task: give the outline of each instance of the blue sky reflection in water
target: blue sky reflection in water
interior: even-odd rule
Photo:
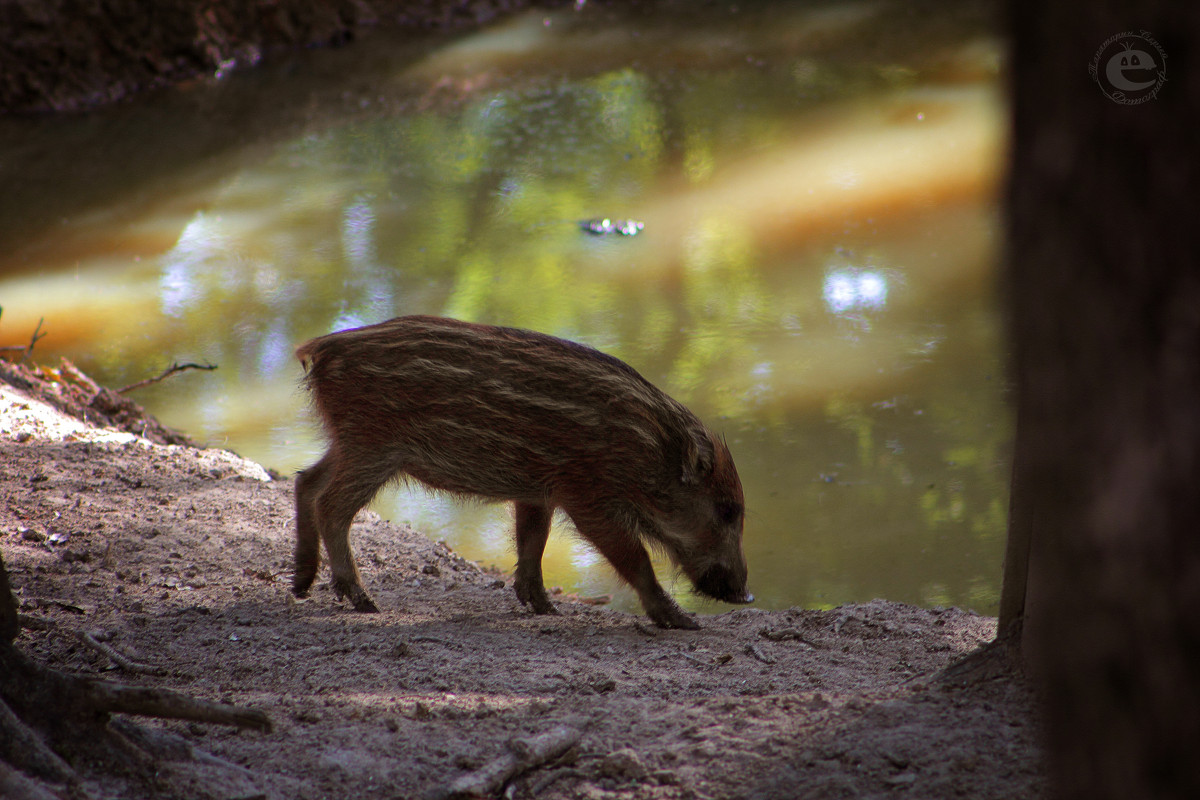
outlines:
[[[137,397],[170,423],[287,473],[315,460],[322,446],[300,392],[293,347],[310,336],[407,313],[433,313],[532,328],[583,341],[622,357],[725,434],[738,463],[750,508],[745,537],[753,590],[762,606],[828,605],[877,597],[993,612],[998,598],[1011,438],[994,282],[1003,124],[998,43],[985,13],[966,5],[953,17],[924,18],[901,3],[803,4],[679,15],[585,9],[527,15],[438,47],[398,43],[376,35],[341,51],[306,54],[284,69],[235,75],[176,105],[161,99],[28,131],[70,172],[90,141],[141,135],[148,154],[171,132],[177,147],[208,118],[258,103],[257,132],[180,165],[135,158],[94,205],[21,242],[0,275],[4,339],[20,340],[42,315],[52,335],[38,345],[43,358],[62,353],[113,386],[133,382],[177,359],[218,362],[218,372],[177,376]],[[375,509],[444,539],[469,557],[507,567],[513,563],[510,511],[405,489],[382,496]],[[548,582],[584,594],[616,592],[619,605],[637,608],[603,561],[559,523],[547,557]],[[637,236],[589,236],[578,221],[606,217],[644,222]],[[28,208],[55,203],[51,187]],[[721,609],[684,596],[698,610]]]
[[[881,310],[886,303],[888,287],[886,275],[872,269],[836,269],[830,271],[825,278],[823,293],[827,307],[833,314],[845,314],[858,310]]]

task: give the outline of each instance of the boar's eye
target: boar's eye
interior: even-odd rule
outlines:
[[[728,525],[732,525],[736,523],[743,513],[743,509],[741,505],[734,502],[721,501],[716,503],[716,514],[719,521],[723,524]]]

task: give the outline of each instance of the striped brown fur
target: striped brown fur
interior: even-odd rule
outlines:
[[[311,587],[319,565],[319,541],[323,541],[332,567],[334,589],[361,611],[376,611],[359,578],[347,539],[352,518],[390,479],[409,477],[437,490],[516,504],[518,562],[515,583],[518,598],[538,613],[555,613],[542,584],[541,561],[553,509],[562,507],[583,537],[596,547],[636,590],[649,616],[662,627],[697,627],[658,584],[644,544],[660,546],[703,594],[731,602],[749,602],[742,549],[743,493],[728,447],[691,413],[620,360],[583,345],[533,332],[415,315],[313,339],[297,349],[311,394],[330,441],[325,457],[297,477],[297,543],[294,591],[301,596]]]

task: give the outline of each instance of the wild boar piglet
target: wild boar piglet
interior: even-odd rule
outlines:
[[[378,610],[362,586],[347,536],[353,517],[390,479],[412,478],[436,490],[515,504],[517,562],[514,585],[518,599],[539,614],[557,613],[543,586],[541,562],[554,509],[562,508],[577,529],[636,591],[646,612],[657,625],[667,628],[699,627],[658,584],[645,544],[662,548],[702,594],[731,603],[750,603],[742,541],[744,509],[743,491],[729,448],[690,412],[620,360],[586,346],[540,333],[426,316],[409,316],[313,339],[297,349],[307,385],[330,442],[324,457],[297,476],[295,595],[304,596],[316,578],[322,541],[331,566],[333,588],[359,611]]]

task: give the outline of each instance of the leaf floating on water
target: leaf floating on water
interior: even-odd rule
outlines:
[[[645,227],[643,222],[634,220],[614,220],[607,218],[584,220],[578,222],[582,231],[596,236],[615,234],[626,236],[635,236]]]

